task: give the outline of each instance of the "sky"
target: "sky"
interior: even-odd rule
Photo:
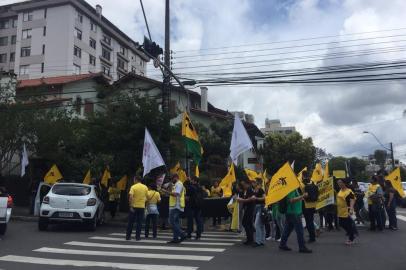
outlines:
[[[310,68],[326,66],[379,61],[399,60],[405,57],[406,27],[404,16],[406,9],[406,1],[401,0],[197,0],[171,0],[171,40],[173,53],[174,71],[178,73],[208,73]],[[231,111],[242,111],[254,115],[256,124],[263,128],[265,118],[280,119],[283,125],[293,125],[305,136],[312,136],[315,145],[334,155],[355,156],[368,155],[380,147],[373,137],[362,131],[372,131],[386,147],[393,141],[396,157],[406,163],[406,119],[402,114],[406,107],[406,82],[337,84],[313,86],[293,85],[213,87],[209,87],[209,101],[219,108]],[[92,5],[103,5],[103,14],[135,40],[141,42],[147,33],[139,2],[135,0],[87,0]],[[143,0],[152,34],[152,39],[163,45],[164,29],[164,0]],[[262,67],[250,68],[248,64],[238,65],[232,63],[249,61],[262,63]],[[313,61],[290,61],[289,59],[316,54]],[[159,80],[159,73],[151,65],[148,75]],[[361,54],[366,50],[384,50],[374,54]],[[334,57],[339,53],[354,54],[350,57]],[[0,4],[18,2],[14,0],[0,0]],[[293,45],[296,49],[276,49]],[[181,74],[189,78],[199,75]],[[273,56],[259,56],[267,53]],[[265,62],[270,59],[277,62]],[[388,51],[384,48],[395,48]],[[221,49],[212,48],[229,47]],[[304,50],[312,52],[299,52]]]

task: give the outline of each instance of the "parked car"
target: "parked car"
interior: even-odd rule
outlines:
[[[13,200],[11,196],[6,192],[5,191],[0,189],[0,235],[4,235],[5,234],[7,229],[7,225],[10,219],[12,210]]]
[[[100,198],[98,189],[92,185],[69,183],[58,183],[54,185],[43,199],[40,208],[38,228],[42,231],[46,230],[49,224],[60,223],[83,223],[92,231],[96,230],[96,227],[104,223],[104,205]]]

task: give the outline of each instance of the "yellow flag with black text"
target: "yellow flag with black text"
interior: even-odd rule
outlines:
[[[323,171],[321,163],[317,163],[315,169],[314,169],[311,177],[311,181],[315,182],[316,183],[322,180],[323,180]]]
[[[299,182],[288,161],[278,170],[276,174],[274,174],[271,180],[265,202],[267,206],[274,203],[278,202],[286,196],[291,192],[298,188],[299,188]]]
[[[44,182],[51,185],[56,183],[57,181],[62,179],[63,177],[58,168],[56,165],[55,163],[47,173],[44,178]]]
[[[195,128],[191,121],[190,117],[187,112],[184,112],[183,116],[182,125],[182,136],[184,137],[187,151],[191,153],[192,153],[195,164],[199,164],[203,154],[203,149],[200,142],[199,137]]]
[[[88,184],[88,186],[91,182],[91,173],[90,168],[87,172],[83,181],[83,184]]]
[[[399,194],[403,199],[405,196],[405,192],[404,192],[401,180],[400,169],[398,166],[397,168],[388,175],[385,179],[391,182],[393,187]]]
[[[223,191],[223,197],[231,197],[232,195],[232,187],[234,182],[236,182],[236,178],[234,164],[232,163],[227,174],[221,181],[219,185]]]
[[[297,176],[297,177],[299,181],[300,187],[303,191],[305,184],[304,186],[303,179],[303,173],[308,171],[307,167],[306,167],[302,169]]]
[[[260,174],[259,175],[256,171],[249,169],[244,169],[245,172],[247,176],[250,181],[256,181],[257,178],[262,178]]]

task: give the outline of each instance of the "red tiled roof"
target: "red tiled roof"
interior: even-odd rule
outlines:
[[[79,81],[93,78],[98,77],[103,75],[100,73],[90,73],[88,74],[73,75],[67,76],[49,77],[45,78],[33,79],[24,80],[20,80],[17,88],[19,89],[23,88],[36,87],[43,85],[61,85],[65,84]]]

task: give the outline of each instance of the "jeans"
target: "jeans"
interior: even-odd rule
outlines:
[[[221,225],[221,217],[213,217],[212,223],[213,227],[219,225]]]
[[[194,220],[196,223],[196,237],[199,238],[200,238],[203,231],[203,226],[202,213],[201,209],[194,209],[190,208],[187,214],[187,234],[190,238],[194,230]]]
[[[386,211],[388,215],[389,223],[389,228],[392,229],[396,229],[397,227],[397,219],[396,214],[397,216],[396,209],[396,205],[392,203],[393,204],[388,207],[386,207]]]
[[[255,209],[250,207],[244,209],[244,215],[242,220],[242,224],[245,230],[246,236],[246,242],[250,243],[253,242],[253,236],[254,232],[253,221],[254,213]]]
[[[256,205],[255,212],[255,242],[258,244],[265,244],[265,225],[262,220],[261,217],[262,209],[263,211],[264,207],[263,205]]]
[[[148,237],[149,235],[149,231],[150,225],[152,222],[152,226],[153,238],[156,238],[157,236],[157,226],[158,214],[148,214],[146,218],[145,225],[145,237]]]
[[[355,238],[354,234],[355,234],[354,228],[355,228],[353,220],[352,221],[351,217],[343,218],[340,217],[339,219],[339,223],[341,227],[345,230],[346,234],[347,234],[350,241],[353,241]]]
[[[305,208],[303,213],[306,223],[306,228],[309,234],[309,239],[310,241],[314,241],[316,236],[315,235],[315,230],[314,219],[315,209],[313,208]]]
[[[302,222],[301,215],[286,214],[286,219],[284,228],[280,244],[281,247],[286,247],[287,245],[287,241],[292,231],[295,230],[299,247],[300,251],[306,248],[304,238],[304,232]]]
[[[274,225],[274,229],[270,231],[272,231],[272,237],[277,240],[278,239],[280,239],[284,230],[285,222],[286,218],[285,215],[281,214],[277,216],[276,215],[273,225]]]
[[[384,213],[382,205],[373,204],[368,206],[370,222],[370,228],[371,230],[375,230],[377,228],[382,231],[384,228],[384,221],[382,213],[383,211]]]
[[[109,208],[112,219],[113,218],[115,217],[118,205],[118,201],[109,201]]]
[[[128,219],[128,223],[126,235],[126,238],[130,240],[133,229],[134,221],[136,224],[136,238],[137,240],[141,239],[142,222],[143,222],[144,217],[144,213],[145,209],[143,208],[131,208],[129,214]]]
[[[178,209],[170,209],[169,212],[169,221],[172,227],[173,233],[173,240],[176,241],[180,240],[181,237],[182,239],[185,235],[185,234],[182,229],[180,223],[180,216],[182,213],[183,212]]]

